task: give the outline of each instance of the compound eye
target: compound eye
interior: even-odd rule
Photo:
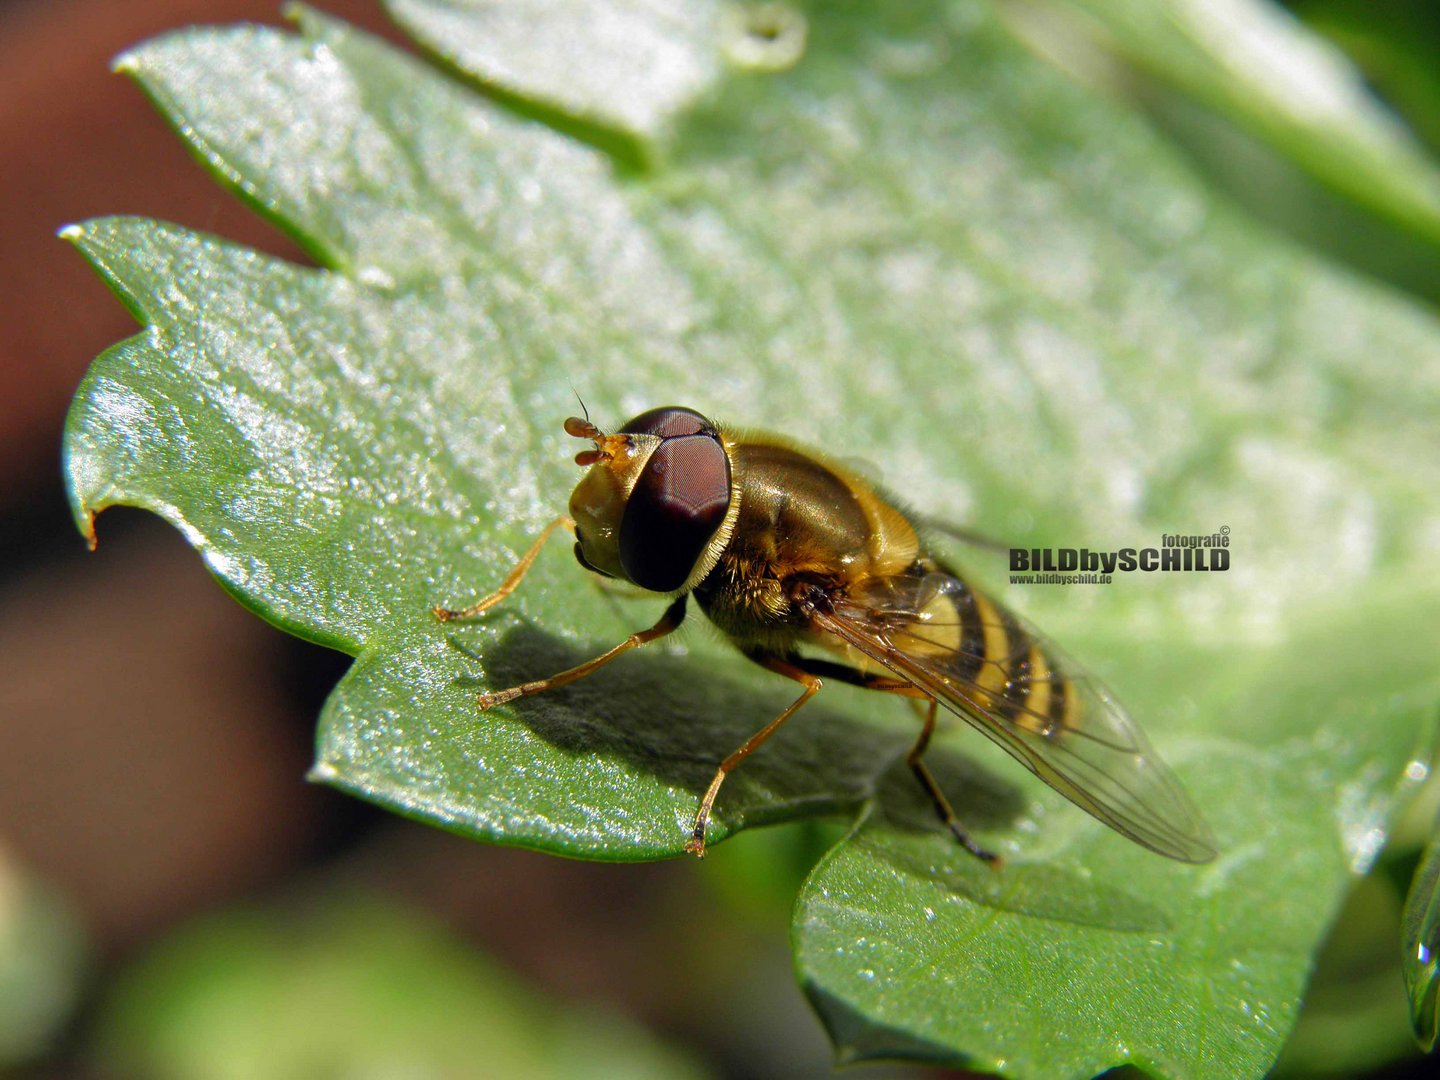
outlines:
[[[670,592],[682,588],[725,518],[730,499],[730,470],[728,458],[718,436],[712,432],[667,438],[651,454],[628,499],[619,534],[619,558],[627,577],[642,588],[658,592]],[[686,409],[658,410],[695,418],[699,416]]]
[[[704,416],[693,410],[683,407],[669,406],[652,409],[635,417],[620,429],[621,434],[642,434],[668,438],[694,435],[714,431],[714,426]]]

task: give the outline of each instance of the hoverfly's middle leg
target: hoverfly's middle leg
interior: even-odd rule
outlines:
[[[800,696],[769,723],[723,760],[705,794],[695,819],[692,835],[685,845],[685,851],[701,859],[705,853],[705,835],[712,807],[721,786],[727,775],[766,740],[803,705],[820,690],[823,684],[821,679],[782,657],[763,653],[751,653],[750,658],[768,669],[802,684],[804,688]]]
[[[432,613],[437,620],[444,622],[470,619],[493,607],[514,592],[538,556],[541,549],[554,533],[562,527],[574,532],[576,523],[569,516],[561,516],[550,523],[539,535],[536,540],[494,592],[469,607],[458,609],[450,609],[439,606],[432,607]]]

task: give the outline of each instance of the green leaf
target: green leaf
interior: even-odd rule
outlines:
[[[1056,49],[1073,49],[1081,40],[1124,57],[1128,62],[1247,130],[1330,188],[1432,245],[1440,244],[1440,170],[1409,131],[1371,95],[1360,72],[1338,49],[1306,30],[1278,5],[1262,0],[1232,0],[1210,4],[1165,0],[1002,0],[1017,10],[1027,27]]]
[[[1433,1050],[1440,1025],[1440,962],[1436,958],[1436,951],[1440,944],[1440,833],[1435,833],[1425,846],[1405,899],[1401,922],[1402,968],[1409,999],[1412,1027],[1415,1038],[1427,1053]]]
[[[1404,981],[1398,977],[1394,945],[1401,912],[1401,889],[1388,852],[1373,872],[1356,882],[1315,965],[1301,1018],[1275,1070],[1275,1076],[1360,1075],[1375,1071],[1377,1064],[1417,1056],[1416,1038],[1409,1023]]]
[[[715,3],[692,4],[681,0],[619,0],[600,6],[562,0],[454,0],[390,0],[388,7],[395,18],[440,58],[460,69],[480,75],[488,92],[527,112],[605,141],[607,131],[617,148],[647,159],[658,140],[665,139],[676,116],[708,92],[721,74],[721,57],[709,43],[729,25]],[[585,40],[585,63],[576,64],[572,43]]]
[[[1337,44],[1362,70],[1366,79],[1434,153],[1440,150],[1440,72],[1436,71],[1433,57],[1440,44],[1440,31],[1425,3],[1410,1],[1381,7],[1364,0],[1293,0],[1287,6],[1320,35]]]
[[[1432,568],[1440,533],[1440,454],[1430,430],[1440,399],[1440,327],[1422,310],[1320,263],[1242,218],[1185,171],[1141,122],[1066,82],[1017,46],[980,5],[830,4],[782,16],[781,56],[698,31],[731,17],[712,4],[686,6],[687,30],[654,26],[713,80],[679,95],[635,70],[614,90],[615,39],[570,35],[571,6],[537,7],[533,48],[567,58],[511,80],[482,45],[493,12],[405,0],[412,26],[446,17],[447,57],[536,117],[578,117],[644,149],[621,170],[594,147],[489,103],[464,85],[320,15],[301,10],[299,36],[254,28],[186,31],[142,46],[121,61],[215,175],[300,238],[323,266],[305,270],[172,226],[122,219],[91,222],[68,233],[147,327],[95,361],[70,414],[66,457],[78,521],[118,502],[154,508],[183,529],[224,585],[265,619],[359,657],[322,716],[314,775],[404,813],[482,838],[588,857],[634,860],[678,853],[715,762],[789,702],[793,691],[702,633],[626,658],[589,680],[479,715],[473,692],[554,672],[653,622],[661,605],[598,590],[556,544],[502,609],[473,624],[439,626],[428,610],[488,593],[563,503],[576,475],[559,425],[579,390],[602,425],[669,401],[869,460],[912,505],[1028,546],[1154,547],[1163,532],[1231,532],[1230,572],[1122,575],[1110,588],[1005,589],[1003,557],[958,551],[970,573],[1108,680],[1190,787],[1219,833],[1221,859],[1206,868],[1175,865],[1110,834],[965,731],[941,737],[929,757],[972,828],[1009,863],[994,875],[955,849],[903,772],[916,723],[902,702],[832,686],[725,784],[711,836],[792,817],[859,811],[853,833],[816,867],[795,912],[798,971],[847,1056],[911,1055],[1040,1075],[1081,1075],[1124,1061],[1174,1076],[1264,1073],[1292,1023],[1313,955],[1349,884],[1382,845],[1410,760],[1429,756],[1439,681],[1427,643],[1440,603]],[[649,99],[656,124],[626,118],[629,94]],[[584,107],[561,97],[554,71],[570,71]]]
[[[410,910],[367,896],[331,896],[307,908],[229,911],[176,932],[123,974],[104,1009],[99,1050],[104,1070],[157,1078],[215,1077],[227,1080],[312,1075],[579,1078],[690,1078],[704,1075],[695,1063],[608,1010],[543,998],[489,959]]]
[[[1312,899],[1345,882],[1345,870],[1367,867],[1393,802],[1360,780],[1383,752],[1385,713],[1400,702],[1378,707],[1391,688],[1344,654],[1355,637],[1376,633],[1375,644],[1421,667],[1428,662],[1416,631],[1381,631],[1388,612],[1366,609],[1269,657],[1268,673],[1220,672],[1198,702],[1202,714],[1229,701],[1262,730],[1245,739],[1196,737],[1168,748],[1222,838],[1220,858],[1194,871],[1117,842],[1050,799],[1031,819],[1044,838],[1027,843],[1019,860],[997,874],[938,845],[920,829],[927,809],[900,789],[815,869],[797,904],[798,970],[843,1055],[860,1058],[890,1055],[901,1049],[952,1062],[958,1045],[972,1067],[1027,1076],[1088,1076],[1126,1060],[1160,1076],[1263,1076],[1293,1021],[1315,951],[1335,910]],[[1339,666],[1326,692],[1291,681],[1290,723],[1271,698],[1279,669],[1311,670],[1317,661]],[[1163,684],[1126,695],[1141,715],[1165,711]],[[1355,717],[1342,738],[1314,727],[1314,717]],[[1390,1030],[1404,1027],[1398,980],[1387,970],[1395,990]],[[1393,1038],[1366,1046],[1382,1061],[1396,1048]],[[1318,798],[1323,814],[1298,814],[1294,808]],[[1424,703],[1433,693],[1412,702],[1418,728]]]

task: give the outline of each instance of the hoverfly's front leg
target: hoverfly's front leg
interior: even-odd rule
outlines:
[[[923,728],[916,742],[907,755],[907,762],[930,798],[941,820],[965,849],[997,870],[1001,864],[1001,857],[981,847],[961,825],[953,809],[930,771],[922,759],[936,725],[937,700],[929,698]],[[906,692],[899,689],[891,689],[891,692]]]
[[[683,594],[673,602],[654,626],[634,634],[613,648],[585,663],[552,676],[499,691],[486,691],[478,696],[479,707],[483,711],[518,698],[568,684],[586,676],[625,652],[655,640],[674,631],[683,622],[687,597]],[[432,611],[438,621],[445,622],[473,618],[494,606],[514,592],[535,561],[546,541],[562,527],[574,532],[576,523],[567,516],[561,516],[550,523],[540,534],[530,548],[493,593],[467,608],[454,610],[436,606]]]
[[[804,688],[800,696],[769,723],[723,760],[705,794],[695,820],[691,838],[685,845],[685,851],[703,859],[705,852],[705,835],[713,804],[727,775],[766,740],[803,705],[820,690],[823,684],[821,679],[781,657],[764,654],[752,654],[750,658],[768,669],[802,684]]]
[[[592,673],[627,651],[649,643],[667,635],[680,626],[684,618],[688,594],[681,594],[666,610],[658,622],[650,628],[636,633],[604,653],[584,663],[546,678],[529,682],[503,690],[482,692],[478,697],[479,708],[483,711],[512,700],[569,684]]]
[[[442,622],[470,619],[484,612],[497,604],[513,593],[536,559],[543,546],[557,530],[563,527],[574,533],[576,523],[567,516],[560,516],[544,528],[530,548],[493,593],[467,608],[459,609],[449,609],[438,606],[431,609],[435,618]]]

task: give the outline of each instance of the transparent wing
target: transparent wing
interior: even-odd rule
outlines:
[[[893,672],[974,725],[1060,793],[1104,823],[1143,846],[1183,862],[1206,862],[1216,855],[1212,833],[1178,781],[1125,712],[1104,687],[1078,669],[1022,620],[980,595],[951,574],[932,569],[878,581],[812,614],[816,626]]]

